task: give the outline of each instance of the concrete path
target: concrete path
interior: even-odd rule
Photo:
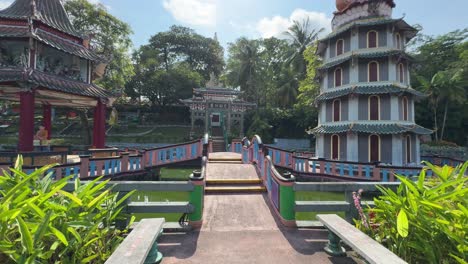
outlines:
[[[206,170],[206,180],[234,179],[258,179],[258,177],[254,166],[249,164],[236,164],[214,163],[208,163]]]
[[[286,228],[273,217],[274,213],[269,205],[267,194],[221,194],[217,195],[205,195],[203,225],[200,230],[184,233],[163,234],[158,244],[160,252],[164,255],[162,264],[183,263],[253,263],[257,264],[296,263],[357,263],[349,258],[336,258],[328,256],[323,250],[327,241],[328,231],[321,229],[308,229]],[[208,163],[207,168],[207,180],[222,179],[259,179],[253,165]]]

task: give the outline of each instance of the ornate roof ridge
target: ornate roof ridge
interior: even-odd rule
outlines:
[[[345,96],[351,94],[384,94],[409,93],[418,97],[425,97],[426,95],[419,91],[414,89],[409,85],[407,85],[392,81],[385,81],[383,82],[365,82],[349,84],[338,88],[328,89],[320,93],[315,100],[315,102],[321,102],[319,101],[329,100]]]
[[[81,38],[83,37],[73,26],[63,5],[60,0],[15,0],[10,6],[0,11],[0,18],[17,19],[31,19],[39,21],[50,27],[70,35]]]
[[[336,56],[323,63],[321,66],[316,69],[321,70],[328,69],[335,66],[339,65],[345,62],[350,60],[355,57],[360,58],[375,58],[387,56],[401,55],[405,57],[410,60],[413,60],[413,57],[404,50],[402,49],[398,49],[394,47],[380,47],[376,48],[367,48],[350,51],[344,53],[338,56]]]
[[[404,133],[425,134],[432,134],[433,131],[418,125],[413,122],[405,121],[384,120],[368,121],[370,120],[362,121],[345,121],[332,123],[328,123],[322,124],[313,129],[306,132],[312,134],[336,134],[350,132],[364,133],[375,134],[400,134]]]

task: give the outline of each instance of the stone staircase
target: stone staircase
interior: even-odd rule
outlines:
[[[223,129],[220,127],[212,127],[211,131],[212,135],[213,148],[213,152],[225,152],[226,150],[226,143],[224,139],[223,133]]]
[[[209,158],[209,170],[215,170],[217,175],[216,179],[212,179],[208,178],[206,181],[206,186],[205,190],[206,194],[243,194],[262,193],[266,192],[266,188],[262,185],[262,180],[256,176],[256,172],[253,165],[243,164],[241,158],[225,157],[214,156]]]
[[[226,150],[226,145],[223,137],[214,137],[213,135],[212,140],[213,153],[214,152],[225,152]]]

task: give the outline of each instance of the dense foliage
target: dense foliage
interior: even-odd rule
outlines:
[[[142,46],[135,52],[133,57],[135,64],[136,75],[132,79],[126,86],[126,93],[133,98],[144,96],[149,100],[152,106],[164,106],[178,103],[178,99],[184,99],[192,97],[192,89],[204,85],[206,80],[208,80],[211,74],[219,76],[223,68],[224,63],[223,56],[223,50],[218,41],[214,39],[204,37],[196,33],[192,29],[180,26],[172,26],[167,32],[160,32],[150,38],[149,44]]]
[[[396,192],[386,188],[379,188],[383,195],[374,199],[375,209],[369,209],[369,216],[361,217],[357,224],[361,229],[395,253],[410,263],[466,263],[468,255],[468,178],[465,174],[468,167],[468,161],[456,168],[446,166],[438,167],[427,163],[428,168],[433,172],[434,176],[430,178],[426,177],[427,169],[423,170],[415,182],[403,176],[397,176],[401,183]]]
[[[102,79],[94,81],[99,85],[109,90],[122,91],[126,84],[134,74],[133,64],[129,55],[132,44],[130,37],[132,30],[128,24],[111,15],[102,4],[93,4],[85,0],[66,0],[64,6],[70,17],[72,24],[76,29],[84,34],[89,34],[91,47],[105,60],[109,62],[104,75]],[[79,114],[83,129],[82,129],[84,144],[91,144],[91,127],[88,121],[89,114],[86,109],[75,109]]]
[[[110,62],[106,69],[105,76],[97,82],[107,89],[116,90],[121,90],[133,75],[133,65],[129,55],[132,44],[130,37],[132,30],[128,24],[111,15],[103,4],[93,4],[85,0],[67,0],[64,6],[70,17],[74,27],[85,34],[89,34],[91,39],[91,45],[95,52]]]
[[[84,185],[76,178],[73,192],[67,192],[63,189],[71,179],[70,177],[55,181],[51,178],[51,174],[46,173],[54,166],[45,166],[29,174],[22,171],[22,160],[21,155],[17,160],[15,168],[11,169],[11,173],[5,172],[0,177],[0,263],[22,263],[26,264],[53,263],[104,263],[123,239],[122,232],[115,228],[116,221],[122,218],[123,202],[132,192],[118,200],[118,194],[106,188],[107,181],[101,182],[97,179]]]
[[[416,43],[418,46],[415,51],[416,64],[414,66],[412,74],[412,86],[423,91],[429,95],[427,99],[416,104],[416,114],[417,120],[421,125],[432,128],[436,131],[434,135],[436,141],[448,140],[462,145],[466,145],[468,138],[465,133],[468,128],[468,40],[468,29],[451,32],[437,37],[432,37],[422,36],[422,40]]]

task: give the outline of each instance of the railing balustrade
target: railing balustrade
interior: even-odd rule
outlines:
[[[104,176],[108,177],[144,173],[146,168],[158,167],[185,161],[195,160],[208,155],[211,151],[211,142],[206,134],[202,139],[185,143],[150,149],[131,153],[127,152],[119,152],[114,148],[106,149],[102,151],[96,150],[92,150],[93,155],[80,155],[79,162],[67,163],[67,152],[62,152],[26,153],[22,154],[28,171],[32,171],[37,168],[48,164],[59,163],[53,170],[53,178],[58,179],[70,176],[78,177],[83,179]],[[7,152],[2,152],[0,155],[0,168],[5,168],[12,167],[19,153]],[[103,156],[104,153],[113,155]],[[52,161],[50,157],[56,157]],[[47,162],[43,161],[47,158]]]
[[[425,168],[427,176],[431,176],[432,172],[428,168],[418,167],[405,167],[391,166],[380,164],[336,161],[300,156],[293,152],[263,145],[260,137],[256,136],[250,141],[244,137],[242,141],[242,160],[244,164],[254,164],[259,172],[268,193],[268,197],[275,211],[282,223],[288,226],[297,226],[297,214],[305,212],[344,212],[347,220],[351,222],[353,218],[357,218],[357,211],[355,207],[352,194],[361,189],[365,192],[377,192],[377,185],[396,189],[400,184],[394,175],[402,175],[408,177],[416,176]],[[295,177],[289,174],[280,174],[275,166],[287,169],[298,175],[305,175],[311,177],[323,177],[351,181],[359,181],[358,183],[350,182],[307,183],[301,182],[295,182]],[[298,192],[313,195],[314,192],[345,192],[344,201],[302,201]],[[456,165],[462,162],[452,159],[441,159],[437,160],[444,164]]]

